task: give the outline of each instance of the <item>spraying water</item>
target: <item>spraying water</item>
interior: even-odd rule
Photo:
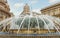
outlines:
[[[49,16],[48,15],[39,15],[40,16],[26,15],[26,16],[18,16],[18,17],[12,17],[5,20],[4,20],[0,22],[0,28],[2,28],[3,26],[2,33],[4,30],[8,29],[8,28],[5,28],[9,26],[9,30],[8,31],[10,30],[15,30],[16,29],[17,31],[13,33],[16,33],[19,34],[20,33],[20,34],[29,34],[31,30],[31,35],[32,33],[40,34],[41,33],[41,30],[45,31],[44,30],[48,30],[48,32],[47,33],[52,33],[55,32],[55,33],[57,32],[60,33],[59,29],[60,27],[59,27],[60,26],[60,19],[55,17]],[[55,30],[53,32],[51,30]],[[45,29],[43,30],[43,29]],[[21,32],[21,33],[20,32]],[[39,33],[38,33],[39,32]]]

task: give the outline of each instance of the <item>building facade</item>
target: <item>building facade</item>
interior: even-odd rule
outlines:
[[[7,2],[7,0],[0,0],[0,21],[1,21],[10,17],[11,17],[10,9],[9,6]]]
[[[42,14],[46,15],[57,16],[55,17],[60,17],[60,3],[56,3],[56,4],[49,6],[45,8],[41,9]]]

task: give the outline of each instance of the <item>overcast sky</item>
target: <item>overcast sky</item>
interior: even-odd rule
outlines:
[[[36,12],[40,13],[40,11],[41,9],[51,5],[55,3],[60,2],[60,0],[8,0],[8,4],[9,4],[11,10],[9,10],[13,13],[15,14],[13,15],[19,15],[23,10],[23,8],[26,3],[30,6],[30,10]]]

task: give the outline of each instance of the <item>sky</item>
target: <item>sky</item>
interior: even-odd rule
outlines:
[[[41,13],[41,11],[40,10],[53,4],[60,2],[60,0],[7,0],[11,10],[9,11],[11,12],[15,15],[17,16],[18,15],[23,11],[23,8],[26,3],[30,6],[30,11],[37,12],[37,13]]]

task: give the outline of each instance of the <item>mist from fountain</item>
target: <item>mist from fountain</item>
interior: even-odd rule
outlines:
[[[49,33],[51,33],[50,29],[54,29],[57,30],[58,33],[60,33],[59,28],[60,30],[59,26],[60,26],[59,22],[60,24],[60,19],[52,16],[45,15],[35,16],[31,15],[27,15],[22,17],[20,16],[16,17],[12,17],[4,20],[0,22],[1,27],[0,28],[3,27],[4,27],[3,29],[7,28],[5,27],[8,26],[7,22],[8,24],[8,21],[10,25],[10,29],[18,29],[17,34],[19,33],[20,29],[27,28],[28,30],[28,34],[29,32],[29,31],[32,27],[33,28],[40,30],[41,28],[44,29],[48,29]],[[25,24],[26,19],[29,19],[27,20],[28,22],[27,27],[24,27],[24,22]],[[19,21],[21,22],[19,22],[17,26],[17,23]],[[30,26],[33,25],[34,25],[34,27]],[[34,20],[36,22],[31,21]],[[56,24],[58,24],[57,26],[56,28]],[[40,25],[41,23],[42,25],[43,26]],[[34,24],[35,22],[35,26]],[[32,22],[34,23],[31,23]],[[37,24],[37,25],[36,26],[36,24]]]

